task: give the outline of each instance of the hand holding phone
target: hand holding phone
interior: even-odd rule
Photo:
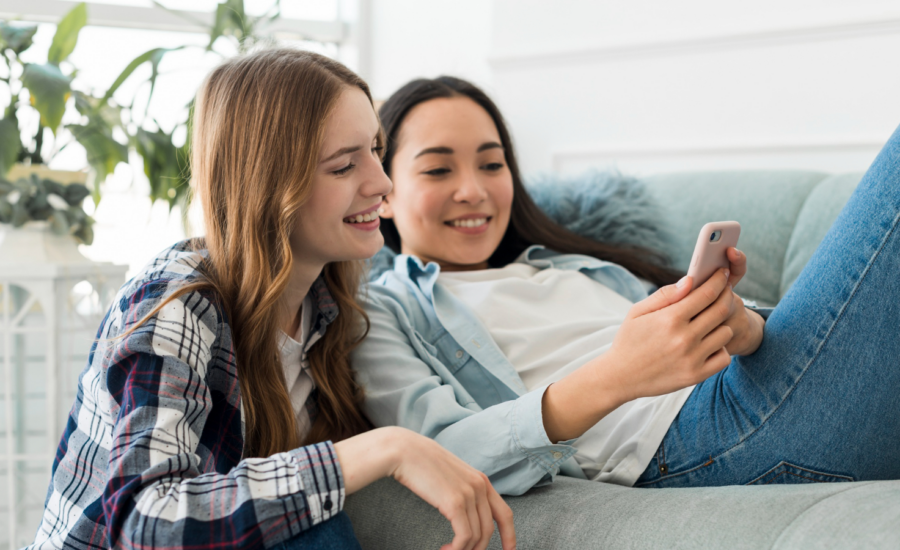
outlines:
[[[739,223],[735,221],[723,221],[719,222],[711,222],[704,225],[699,234],[687,275],[692,277],[692,288],[696,289],[708,280],[717,270],[730,267],[730,262],[726,254],[728,248],[737,246],[741,228]]]

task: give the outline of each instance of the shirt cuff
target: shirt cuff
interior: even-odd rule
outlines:
[[[750,310],[755,312],[761,316],[764,320],[768,320],[769,317],[775,308],[767,307],[745,306]]]
[[[331,518],[339,513],[344,508],[345,492],[342,471],[333,444],[329,441],[298,448],[288,452],[296,464],[302,485],[301,489],[307,500],[312,525],[318,524]]]
[[[520,450],[553,477],[559,472],[560,465],[574,455],[578,451],[571,445],[576,439],[559,442],[555,444],[551,442],[544,428],[542,413],[542,398],[548,386],[543,386],[518,398],[514,406],[512,427],[514,440]]]

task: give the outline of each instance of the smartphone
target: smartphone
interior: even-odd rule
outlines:
[[[736,247],[738,242],[741,229],[740,223],[733,221],[722,221],[720,222],[711,222],[704,225],[699,234],[687,275],[691,276],[693,281],[692,288],[696,289],[708,280],[717,270],[729,267],[730,263],[726,255],[726,250],[730,247]]]

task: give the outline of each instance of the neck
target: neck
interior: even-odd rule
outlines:
[[[401,245],[401,253],[404,254],[418,257],[424,264],[432,263],[437,263],[442,272],[472,271],[489,269],[489,265],[487,260],[476,264],[459,264],[447,262],[441,259],[419,254]]]
[[[292,337],[297,333],[301,319],[301,306],[312,285],[323,270],[324,265],[317,265],[305,264],[297,260],[296,256],[292,266],[290,278],[281,300],[282,319],[280,326],[285,333]]]

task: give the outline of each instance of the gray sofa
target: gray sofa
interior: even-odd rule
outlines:
[[[534,489],[522,496],[506,498],[515,515],[519,549],[624,548],[836,548],[900,548],[900,481],[680,489],[636,489],[560,477],[551,485]],[[832,175],[802,171],[744,171],[666,174],[643,179],[652,198],[661,205],[668,252],[679,269],[686,270],[699,228],[707,221],[733,219],[742,223],[741,249],[748,255],[750,271],[735,291],[761,305],[775,305],[797,277],[860,179],[861,174]],[[418,549],[437,548],[453,539],[450,525],[439,513],[392,480],[383,480],[348,498],[346,508],[364,549]],[[496,532],[489,548],[501,548]]]

